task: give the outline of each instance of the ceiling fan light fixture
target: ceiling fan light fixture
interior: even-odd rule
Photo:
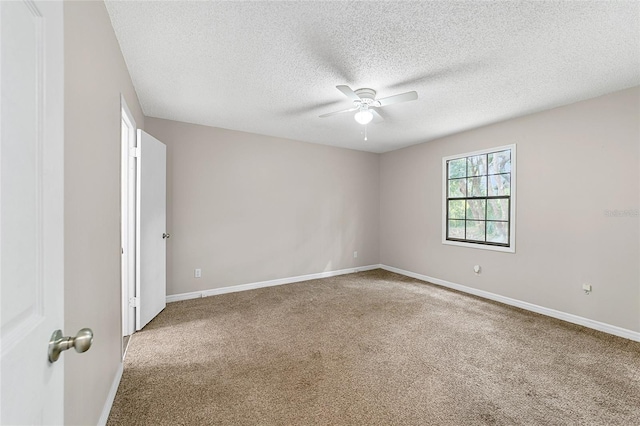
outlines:
[[[354,117],[356,121],[360,124],[365,125],[372,121],[373,117],[373,113],[368,109],[361,109],[356,113]]]

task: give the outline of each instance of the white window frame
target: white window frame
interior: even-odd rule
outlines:
[[[489,148],[472,152],[464,153],[443,157],[442,162],[442,244],[485,250],[497,251],[502,252],[515,253],[516,247],[516,194],[517,190],[516,183],[516,171],[517,165],[516,148],[516,144],[502,146]],[[507,150],[511,150],[510,212],[510,243],[509,247],[489,245],[486,244],[447,240],[447,202],[448,188],[447,161],[478,155]]]

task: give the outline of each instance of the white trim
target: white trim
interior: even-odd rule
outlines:
[[[447,156],[442,158],[442,240],[442,244],[478,249],[512,253],[516,253],[516,199],[517,187],[516,183],[517,169],[516,144],[501,146],[477,151]],[[446,239],[446,230],[447,225],[446,221],[447,213],[447,184],[448,180],[447,171],[447,161],[464,157],[496,152],[505,150],[511,150],[511,175],[510,216],[510,247],[505,247],[454,241],[450,241]]]
[[[370,265],[333,271],[328,271],[312,274],[292,277],[265,281],[237,285],[179,294],[168,295],[166,299],[167,303],[210,296],[256,289],[261,288],[281,285],[335,276],[377,269],[383,267],[379,264]]]
[[[113,381],[108,395],[103,408],[101,415],[97,424],[100,426],[106,425],[116,394],[123,374],[123,363],[121,362],[119,366]]]
[[[120,94],[121,104],[121,108],[125,110],[123,111],[125,112],[127,117],[130,121],[133,127],[137,129],[137,125],[133,116],[133,115],[129,109],[123,94]]]
[[[123,94],[120,94],[121,108],[121,123],[129,129],[128,140],[121,140],[120,201],[121,212],[120,216],[121,240],[121,248],[123,252],[120,257],[121,263],[121,294],[122,298],[121,315],[122,335],[127,336],[135,333],[135,308],[130,306],[129,300],[135,296],[135,284],[134,263],[135,247],[134,243],[135,225],[134,217],[132,198],[135,193],[135,173],[130,173],[130,167],[135,164],[135,159],[130,157],[130,149],[136,146],[136,136],[137,124],[128,106]]]
[[[428,276],[385,265],[379,265],[382,269],[438,285],[502,303],[558,319],[631,340],[640,342],[640,332],[636,332],[631,330],[608,324],[571,314],[503,296]]]
[[[178,293],[180,294],[168,295],[166,297],[166,302],[169,303],[186,300],[200,298],[202,297],[202,291],[194,291],[196,292]]]
[[[134,249],[135,257],[135,284],[133,292],[136,297],[140,297],[140,280],[141,258],[140,254],[141,228],[140,216],[141,210],[140,204],[141,198],[140,194],[141,176],[141,166],[142,162],[140,157],[137,157],[135,176],[135,203],[135,217],[134,221],[135,235],[135,245]],[[139,330],[143,327],[140,325],[140,315],[141,311],[140,307],[135,308],[134,332]],[[141,137],[141,129],[136,129],[135,144],[136,148],[140,148],[141,153],[141,145],[140,141]]]

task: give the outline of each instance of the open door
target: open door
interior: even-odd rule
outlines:
[[[48,357],[49,341],[55,329],[64,330],[64,257],[63,177],[64,141],[63,2],[35,1],[0,2],[0,218],[1,382],[0,423],[4,425],[25,424],[63,424],[64,354],[53,364]]]
[[[155,138],[141,130],[137,130],[138,139],[139,159],[137,171],[136,258],[136,297],[137,301],[136,318],[136,330],[140,330],[160,312],[166,307],[166,243],[169,236],[166,230],[166,146]]]

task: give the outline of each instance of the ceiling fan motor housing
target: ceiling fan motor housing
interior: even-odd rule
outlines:
[[[378,106],[376,99],[375,101],[376,91],[369,88],[363,88],[355,90],[356,95],[360,96],[360,101],[354,101],[355,106]]]

